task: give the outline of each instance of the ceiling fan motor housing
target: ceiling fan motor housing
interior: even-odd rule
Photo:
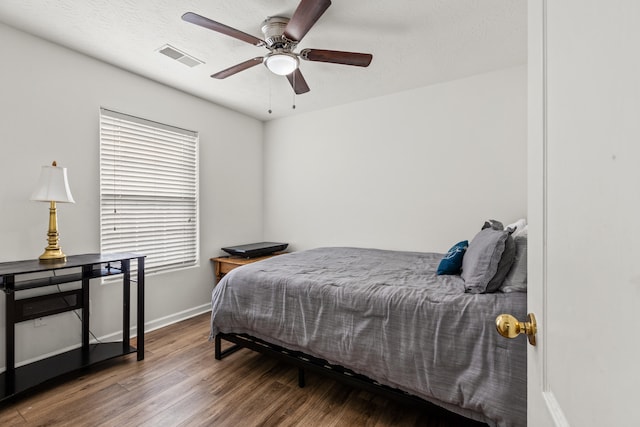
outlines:
[[[294,50],[298,43],[287,39],[283,34],[290,18],[278,16],[272,16],[274,17],[269,17],[263,21],[261,29],[268,49],[272,50],[275,49]]]

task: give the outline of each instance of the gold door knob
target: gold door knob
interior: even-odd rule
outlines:
[[[529,343],[534,346],[536,345],[536,338],[537,326],[535,317],[533,313],[528,313],[528,322],[519,322],[514,316],[507,314],[501,314],[496,319],[496,328],[499,334],[507,338],[514,338],[521,334],[526,334],[528,338]]]

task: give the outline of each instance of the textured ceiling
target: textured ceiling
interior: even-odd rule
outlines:
[[[295,97],[296,110],[291,109],[295,96],[285,77],[274,76],[262,64],[222,80],[212,79],[211,74],[251,58],[265,54],[267,50],[182,21],[181,16],[188,10],[261,38],[260,24],[268,16],[291,16],[299,0],[188,0],[1,0],[0,5],[0,22],[62,45],[149,78],[262,120],[266,120],[329,107],[526,63],[526,0],[335,0],[301,42],[296,51],[306,48],[340,50],[373,54],[373,61],[368,68],[302,61],[300,67],[311,91]],[[165,44],[170,44],[205,63],[192,69],[157,52]]]

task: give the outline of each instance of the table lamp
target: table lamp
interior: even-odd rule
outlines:
[[[67,177],[67,168],[58,167],[54,160],[51,166],[42,166],[41,174],[36,189],[31,196],[31,200],[50,202],[50,207],[48,233],[48,245],[45,249],[44,253],[38,258],[42,261],[61,262],[66,262],[66,255],[63,253],[59,244],[59,234],[57,228],[57,220],[56,203],[75,203],[69,188]]]

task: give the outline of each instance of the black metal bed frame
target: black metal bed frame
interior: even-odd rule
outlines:
[[[283,361],[298,367],[298,384],[301,388],[305,386],[305,370],[316,372],[351,386],[359,388],[385,397],[409,406],[421,406],[430,411],[443,411],[449,413],[446,409],[406,392],[377,382],[363,375],[355,373],[351,370],[338,365],[331,364],[325,360],[308,355],[304,353],[284,348],[246,334],[224,333],[218,333],[215,337],[215,359],[220,360],[243,348],[247,348]],[[223,351],[221,343],[223,339],[235,344]]]

